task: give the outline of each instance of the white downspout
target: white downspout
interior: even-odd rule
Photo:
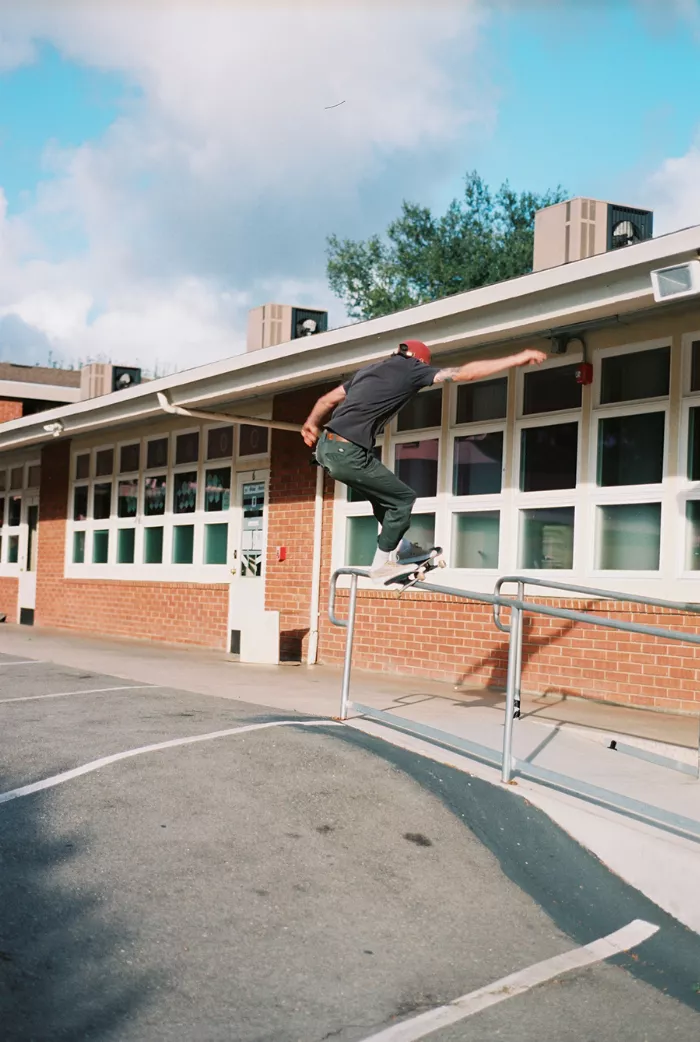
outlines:
[[[307,657],[307,665],[313,665],[317,663],[318,652],[320,615],[319,611],[322,558],[323,500],[325,470],[319,465],[317,471],[314,511],[312,569],[312,579],[309,624],[309,639]]]

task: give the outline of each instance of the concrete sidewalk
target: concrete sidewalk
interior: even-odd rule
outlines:
[[[514,754],[519,759],[700,823],[700,781],[692,776],[609,749],[611,741],[669,757],[687,765],[697,765],[699,718],[603,704],[586,700],[545,697],[523,699],[523,717],[515,725]],[[187,690],[219,698],[234,699],[284,711],[297,711],[320,716],[338,716],[341,670],[323,666],[286,665],[275,667],[242,665],[220,652],[104,638],[14,626],[0,627],[0,653],[57,663],[135,681]],[[617,873],[685,924],[700,932],[700,898],[695,881],[700,877],[700,841],[645,824],[635,818],[520,778],[510,790],[546,811],[561,826]],[[409,677],[400,678],[357,671],[353,672],[352,700],[499,750],[502,742],[504,699],[501,694]],[[366,719],[353,717],[348,724],[500,785],[498,770],[463,755]]]

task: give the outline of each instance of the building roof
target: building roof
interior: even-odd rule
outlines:
[[[157,395],[162,392],[178,407],[212,410],[226,402],[240,404],[294,388],[339,380],[347,373],[386,355],[407,335],[426,341],[433,350],[434,362],[452,364],[455,355],[464,358],[477,349],[493,348],[520,340],[533,340],[569,329],[573,331],[603,321],[607,323],[647,310],[657,312],[672,305],[655,305],[649,273],[654,269],[698,258],[700,251],[700,226],[695,226],[621,249],[420,305],[391,315],[351,325],[273,347],[245,353],[139,385],[135,388],[64,406],[0,425],[0,450],[17,449],[50,440],[46,425],[60,420],[64,436],[149,420],[163,414]]]
[[[70,370],[48,367],[23,365],[9,362],[0,362],[0,380],[24,383],[33,383],[72,388],[80,387],[81,375],[79,370]]]

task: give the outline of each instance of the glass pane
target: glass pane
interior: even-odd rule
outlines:
[[[230,459],[233,453],[233,426],[227,426],[209,430],[207,437],[207,460],[229,458]]]
[[[485,568],[494,569],[498,568],[500,515],[498,511],[455,514],[453,518],[453,566],[459,568]]]
[[[417,493],[418,497],[430,497],[437,494],[437,485],[439,445],[439,439],[432,439],[420,441],[396,444],[395,453],[395,472],[398,477]]]
[[[24,476],[24,469],[22,466],[17,468],[13,468],[10,473],[10,488],[13,490],[20,490],[23,488]]]
[[[88,485],[83,486],[78,486],[74,487],[73,516],[74,520],[82,521],[87,519],[88,509]]]
[[[686,543],[685,566],[687,570],[700,570],[700,501],[689,501],[686,505],[686,517],[687,521],[686,532]]]
[[[245,425],[241,425],[239,439],[239,456],[244,456],[264,454],[268,452],[269,442],[269,429],[264,427]]]
[[[656,349],[613,356],[603,359],[601,369],[601,404],[606,404],[669,395],[669,378],[670,346]]]
[[[2,527],[4,520],[4,513],[5,501],[4,497],[0,497],[0,527]]]
[[[481,382],[459,385],[457,391],[457,408],[456,423],[481,422],[505,418],[507,410],[507,397],[508,381],[506,377]]]
[[[163,537],[164,529],[161,527],[152,527],[148,526],[144,528],[144,563],[151,564],[162,563],[163,555]]]
[[[168,460],[168,437],[147,442],[147,469],[166,467]]]
[[[227,564],[228,524],[207,524],[205,527],[205,556],[204,560],[205,564]]]
[[[93,563],[98,564],[106,564],[108,561],[109,535],[108,530],[96,530],[93,534]]]
[[[465,436],[455,439],[453,469],[453,494],[457,496],[468,495],[497,494],[501,492],[502,478],[503,432],[499,431],[486,434]]]
[[[21,519],[21,514],[22,498],[19,496],[11,496],[8,500],[8,516],[7,523],[9,527],[16,527],[20,525]]]
[[[521,433],[521,444],[520,485],[521,491],[537,491],[576,488],[577,466],[578,424],[574,422],[524,429]]]
[[[120,479],[118,482],[118,517],[135,517],[137,512],[138,498],[138,478],[131,479]]]
[[[90,454],[83,454],[76,457],[76,479],[85,479],[90,477]]]
[[[0,469],[0,491],[6,491],[7,487],[7,476],[6,471]]]
[[[98,483],[94,485],[93,517],[96,519],[105,519],[110,517],[111,513],[112,487],[112,482],[107,483]]]
[[[663,467],[665,414],[659,412],[654,413],[602,419],[599,424],[598,443],[598,486],[608,486],[658,483],[662,481]]]
[[[197,462],[199,458],[199,431],[182,434],[177,436],[176,441],[176,464],[183,464]]]
[[[411,525],[404,538],[411,542],[415,543],[424,549],[428,549],[434,546],[435,536],[435,514],[421,514],[413,515],[411,519]]]
[[[568,409],[580,408],[581,404],[582,386],[576,382],[575,375],[578,366],[574,364],[538,370],[524,374],[524,392],[523,411],[525,415]]]
[[[140,444],[136,443],[131,445],[122,446],[120,452],[120,473],[128,473],[138,471],[140,466]]]
[[[166,475],[157,475],[144,478],[144,512],[145,516],[163,515],[165,511],[166,485]]]
[[[604,570],[659,570],[661,503],[607,506],[598,507],[598,530],[597,567]]]
[[[694,407],[689,410],[689,431],[688,452],[687,475],[690,480],[696,481],[700,480],[700,408]]]
[[[28,467],[27,478],[27,487],[32,489],[40,487],[41,467],[38,465],[33,465]]]
[[[108,476],[112,475],[114,466],[114,450],[112,449],[97,451],[95,459],[95,472],[96,476]]]
[[[73,563],[84,563],[85,557],[85,531],[76,531],[73,536]]]
[[[241,495],[243,511],[243,519],[240,548],[241,548],[240,576],[247,578],[258,578],[262,576],[264,540],[264,519],[266,491],[264,482],[244,482],[241,489]]]
[[[8,563],[17,563],[18,559],[19,537],[17,536],[10,536],[8,540]]]
[[[367,501],[367,496],[360,491],[347,487],[347,502],[360,502]],[[376,459],[377,459],[381,462],[382,451],[381,447],[375,445],[373,449],[373,453]]]
[[[441,426],[442,400],[442,388],[421,392],[409,402],[397,415],[397,431],[407,431]]]
[[[690,391],[696,391],[700,390],[700,340],[693,342],[691,346],[691,372]]]
[[[197,488],[197,471],[192,471],[176,474],[174,476],[173,512],[177,514],[188,513],[194,512],[196,508]]]
[[[118,536],[117,558],[118,564],[129,564],[134,563],[135,557],[135,528],[119,529]]]
[[[193,560],[194,534],[194,525],[179,525],[173,527],[173,550],[172,559],[174,564],[191,564]]]
[[[205,473],[204,508],[207,512],[228,510],[230,506],[231,480],[231,467],[226,467],[212,469],[208,469]]]
[[[377,547],[378,527],[378,522],[373,516],[348,518],[346,537],[346,552],[345,556],[346,564],[350,566],[367,567],[371,564]]]
[[[533,569],[569,569],[573,568],[574,507],[546,508],[521,511],[521,531],[519,567]]]

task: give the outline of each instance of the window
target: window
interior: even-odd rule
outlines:
[[[497,494],[501,492],[502,478],[504,434],[502,430],[489,433],[467,435],[455,438],[454,445],[452,492],[456,496]]]
[[[666,346],[649,350],[613,354],[601,360],[601,376],[600,405],[624,402],[655,397],[665,397],[669,393],[670,347]]]
[[[13,564],[17,564],[19,555],[19,537],[16,535],[10,535],[8,541],[8,563]]]
[[[604,418],[600,420],[598,431],[598,486],[614,486],[659,483],[663,477],[665,412],[655,412]]]
[[[348,517],[347,528],[345,560],[347,565],[358,567],[368,567],[372,562],[377,547],[378,527],[378,521],[372,516]]]
[[[604,506],[598,507],[597,560],[597,567],[602,570],[623,570],[628,571],[659,570],[660,553],[661,503],[642,503]]]
[[[98,450],[95,455],[95,474],[97,477],[106,476],[112,476],[114,467],[114,449]]]
[[[127,474],[137,472],[140,468],[140,455],[141,447],[139,442],[135,444],[122,446],[120,452],[120,474]]]
[[[507,398],[508,380],[506,376],[498,379],[481,381],[458,385],[456,396],[457,403],[456,410],[456,424],[466,423],[485,422],[506,418],[507,409]]]
[[[8,527],[18,527],[21,522],[22,497],[15,495],[8,498],[8,519],[7,521]]]
[[[500,511],[476,511],[468,513],[461,513],[453,515],[452,564],[455,568],[466,569],[498,569],[499,553]]]
[[[578,422],[524,428],[521,433],[521,462],[520,487],[523,492],[554,490],[575,488],[577,475]]]
[[[197,575],[195,581],[228,581],[229,514],[231,509],[233,481],[233,426],[229,425],[178,432],[75,453],[71,469],[73,480],[70,493],[71,517],[66,543],[66,567],[77,569],[69,575],[96,575],[95,566],[108,571],[98,573],[108,578],[157,578],[178,581],[182,576],[181,568],[209,569]],[[265,550],[261,542],[258,557]],[[203,461],[205,453],[212,461]]]
[[[686,532],[685,559],[685,568],[689,571],[700,571],[700,500],[691,500],[686,503],[686,517],[687,521]]]
[[[523,382],[523,415],[581,408],[582,386],[575,381],[576,364],[550,366],[524,373]]]
[[[696,407],[689,408],[689,430],[687,460],[687,476],[690,481],[700,481],[700,408]]]
[[[7,489],[7,476],[5,470],[0,470],[0,491],[5,492]]]
[[[242,457],[264,455],[268,453],[269,449],[269,429],[264,427],[241,424],[239,430],[239,455]],[[231,456],[230,452],[225,455]]]
[[[199,431],[182,434],[177,436],[176,441],[176,465],[192,463],[197,463],[199,456]]]
[[[695,392],[700,391],[700,338],[691,342],[691,364],[690,387],[690,392]]]
[[[41,469],[39,465],[30,465],[27,469],[27,487],[30,489],[38,489],[40,485]]]
[[[16,468],[12,468],[10,472],[10,490],[21,490],[24,486],[24,467],[18,467]]]
[[[575,508],[573,506],[522,510],[520,518],[521,531],[519,561],[519,567],[530,569],[571,569],[573,565],[573,545]]]
[[[402,481],[415,491],[417,497],[434,497],[437,493],[439,438],[397,443],[395,447],[395,472]]]
[[[396,430],[400,432],[437,427],[441,426],[442,402],[442,388],[424,391],[416,396],[405,406],[399,412],[396,419]]]

